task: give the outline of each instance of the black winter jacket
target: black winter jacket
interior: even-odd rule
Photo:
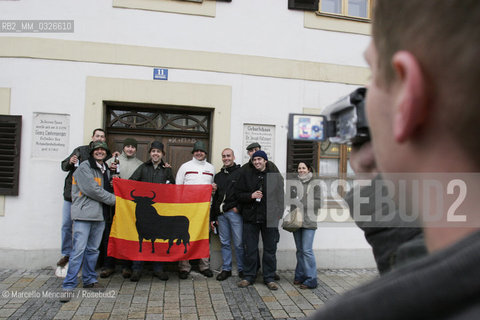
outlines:
[[[223,167],[215,176],[213,182],[217,184],[217,190],[213,197],[211,215],[211,221],[216,221],[219,215],[225,212],[227,212],[231,209],[237,207],[237,199],[235,191],[235,183],[238,181],[241,171],[240,165],[235,164],[232,166],[227,168]],[[221,209],[222,202],[223,204]]]
[[[85,146],[80,146],[74,149],[72,153],[68,157],[62,161],[61,166],[62,170],[68,172],[68,173],[65,179],[63,197],[64,195],[64,200],[72,202],[72,197],[71,193],[72,187],[72,180],[73,174],[77,168],[69,162],[71,157],[75,154],[77,154],[80,163],[88,159],[90,155],[90,145],[83,145]]]
[[[139,166],[129,179],[139,181],[145,182],[167,184],[165,183],[175,184],[175,179],[172,172],[172,169],[168,167],[165,167],[165,163],[162,160],[155,170],[151,160],[149,160],[143,164]]]
[[[255,169],[242,169],[240,177],[235,186],[238,201],[241,205],[241,212],[244,222],[249,223],[266,223],[270,227],[278,226],[278,220],[282,217],[284,209],[284,185],[283,178],[280,173],[271,172],[267,165],[265,171],[261,172]],[[259,203],[251,197],[251,193],[261,189],[263,197]]]

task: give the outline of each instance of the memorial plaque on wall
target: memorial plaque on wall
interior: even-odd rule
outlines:
[[[248,155],[246,151],[246,147],[253,142],[257,142],[261,145],[261,149],[266,152],[267,156],[270,161],[274,161],[275,132],[275,126],[273,125],[248,124],[244,124],[243,133],[243,149],[242,151],[243,155],[242,159],[242,163],[247,163],[249,160]]]
[[[32,140],[32,157],[36,158],[57,160],[62,159],[69,155],[69,130],[70,132],[69,122],[70,116],[65,114],[39,113],[34,113],[32,127],[33,127]]]

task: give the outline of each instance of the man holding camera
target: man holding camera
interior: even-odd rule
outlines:
[[[478,216],[480,189],[477,172],[480,168],[480,156],[478,145],[480,109],[476,98],[480,81],[480,65],[478,59],[480,48],[480,1],[431,0],[415,1],[393,0],[376,0],[372,30],[374,38],[364,54],[372,72],[366,104],[376,162],[385,179],[395,180],[393,173],[412,173],[421,179],[423,173],[450,173],[453,177],[468,172],[471,179],[467,179],[466,193],[461,206],[461,214],[466,221],[454,224],[448,219],[440,227],[430,220],[426,209],[420,213],[429,255],[390,272],[370,283],[353,290],[329,303],[311,318],[320,319],[480,319],[480,270],[478,266],[480,259],[480,236]],[[437,213],[444,217],[449,217],[448,206],[436,206]],[[420,205],[429,204],[429,200],[419,196]],[[455,179],[458,184],[462,179]]]

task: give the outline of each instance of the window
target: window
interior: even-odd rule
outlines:
[[[370,19],[371,17],[372,0],[320,0],[319,11],[322,13],[343,16],[351,18],[366,19]]]
[[[349,164],[349,157],[351,146],[334,144],[328,141],[324,142],[319,142],[296,140],[288,140],[287,149],[287,173],[294,173],[299,162],[306,161],[310,163],[315,170],[319,178],[328,183],[338,179],[345,179],[351,186],[351,178],[354,173]],[[333,198],[331,194],[328,194],[325,200],[324,209],[345,209],[344,203]],[[341,197],[345,196],[344,188],[340,187],[337,191]]]
[[[149,130],[153,132],[159,131],[172,133],[181,131],[186,132],[202,134],[209,134],[210,130],[210,111],[200,112],[185,111],[181,112],[177,109],[168,109],[164,107],[161,109],[157,107],[139,109],[141,108],[118,107],[113,104],[107,107],[107,128],[118,129],[126,129],[132,131],[137,130]]]
[[[288,3],[288,8],[290,9],[307,10],[312,11],[316,11],[318,10],[318,6],[319,0],[289,0]]]
[[[319,150],[318,159],[319,167],[318,169],[319,175],[331,176],[340,178],[345,179],[353,174],[353,170],[350,168],[349,161],[349,155],[351,150],[350,146],[331,143],[328,141],[320,143]]]
[[[21,129],[22,117],[20,116],[0,115],[0,195],[18,195],[19,179],[19,165],[21,141]]]
[[[316,171],[317,169],[317,153],[318,143],[313,141],[292,140],[288,140],[287,147],[287,173],[291,173],[295,172],[299,162],[304,161],[309,162]]]

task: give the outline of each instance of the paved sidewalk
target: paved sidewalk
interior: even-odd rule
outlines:
[[[151,272],[146,272],[138,283],[123,279],[118,272],[108,279],[99,279],[101,284],[106,285],[106,291],[100,294],[82,289],[75,289],[75,298],[63,305],[56,296],[61,288],[62,279],[55,277],[53,269],[46,269],[30,271],[0,269],[0,319],[176,319],[219,319],[298,319],[310,314],[323,305],[332,296],[354,287],[377,276],[376,271],[371,269],[319,270],[319,287],[313,290],[303,290],[293,285],[293,271],[279,271],[282,280],[278,281],[280,288],[276,291],[269,291],[258,277],[256,285],[240,289],[235,285],[240,278],[233,276],[222,282],[213,279],[192,271],[188,280],[180,280],[176,273],[170,273],[170,280],[165,282],[151,276]]]

